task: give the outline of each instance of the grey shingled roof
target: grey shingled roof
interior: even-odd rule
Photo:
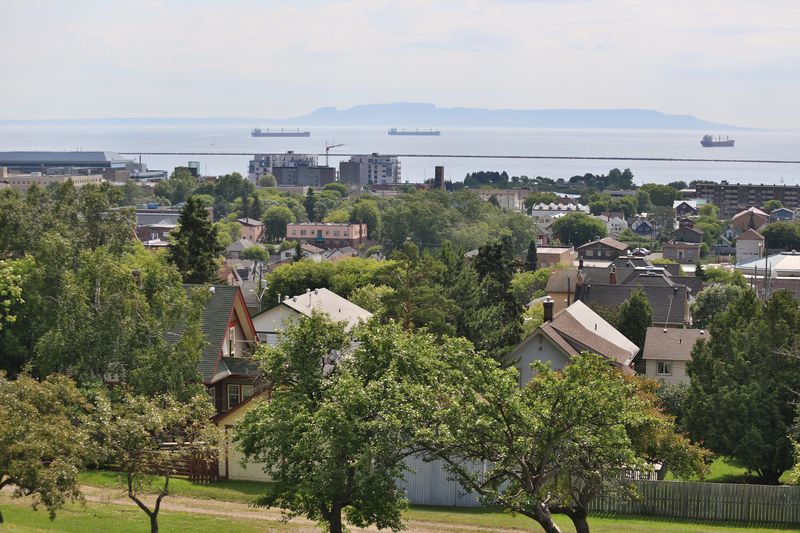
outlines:
[[[202,375],[204,382],[209,383],[213,381],[222,346],[228,331],[228,322],[235,300],[238,287],[223,285],[215,285],[213,293],[206,304],[203,314],[202,330],[207,342],[197,368]]]
[[[671,325],[683,325],[685,318],[685,306],[687,305],[688,293],[687,287],[682,285],[666,286],[616,285],[590,284],[585,287],[581,300],[588,305],[595,304],[612,307],[616,307],[622,304],[636,287],[641,286],[652,308],[653,324],[657,326],[663,326],[665,322]]]
[[[684,361],[691,360],[691,354],[695,344],[700,339],[709,339],[708,331],[697,329],[664,328],[660,327],[649,327],[647,329],[643,359],[650,360],[661,360]]]

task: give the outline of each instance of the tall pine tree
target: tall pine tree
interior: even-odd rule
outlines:
[[[199,199],[190,196],[182,210],[178,222],[179,226],[169,250],[169,258],[177,267],[186,283],[198,284],[209,283],[215,280],[218,267],[218,257],[223,251],[217,240],[217,229],[212,223],[208,216],[208,212]]]
[[[528,246],[526,257],[524,265],[524,270],[529,271],[534,271],[538,269],[538,256],[536,243],[534,239],[531,239]]]

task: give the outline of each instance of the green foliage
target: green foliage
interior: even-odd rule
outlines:
[[[253,260],[265,262],[268,260],[269,255],[266,249],[261,246],[256,245],[245,248],[241,253],[240,256],[243,259]]]
[[[217,242],[222,250],[223,250],[241,238],[241,230],[242,226],[235,220],[230,220],[226,219],[213,223],[217,233]],[[193,198],[198,198],[197,196],[193,196]]]
[[[676,182],[671,182],[666,185],[678,191],[688,188],[687,183],[684,181],[674,181]]]
[[[638,202],[635,196],[612,197],[608,194],[600,193],[594,193],[588,199],[589,205],[592,215],[599,215],[608,212],[623,212],[624,218],[628,218],[638,213]]]
[[[419,433],[424,445],[436,457],[443,458],[464,489],[477,492],[485,503],[499,505],[508,510],[534,519],[547,531],[559,531],[552,522],[552,513],[565,513],[572,519],[578,531],[588,531],[586,515],[589,502],[599,494],[630,495],[629,486],[620,481],[619,472],[624,469],[647,469],[649,463],[660,459],[674,465],[681,473],[702,472],[704,454],[675,432],[673,423],[657,409],[657,401],[646,383],[628,379],[600,356],[587,353],[572,358],[571,363],[558,372],[539,362],[535,363],[535,377],[528,385],[520,387],[515,369],[501,369],[487,359],[466,358],[453,369],[436,376],[442,402],[433,427]],[[482,469],[474,469],[470,465],[484,460]]]
[[[796,222],[774,222],[767,225],[761,232],[765,239],[766,249],[780,249],[788,251],[793,250],[800,250],[800,225]]]
[[[691,311],[693,326],[697,328],[708,328],[716,316],[725,311],[730,303],[738,300],[747,289],[734,284],[715,284],[700,291],[691,305]]]
[[[559,218],[552,224],[551,229],[554,235],[562,242],[576,246],[576,247],[603,237],[607,236],[607,228],[603,222],[589,216],[584,213],[577,212],[567,214]]]
[[[558,201],[559,197],[556,193],[550,192],[534,192],[527,196],[524,201],[524,205],[529,215],[532,210],[532,206],[536,204],[544,203],[545,204],[554,203]]]
[[[534,239],[531,239],[529,243],[525,258],[524,269],[527,271],[533,271],[537,270],[538,266],[538,258],[536,242]]]
[[[274,175],[270,174],[265,174],[259,179],[258,184],[259,186],[264,188],[277,187],[277,181]]]
[[[8,380],[0,373],[0,473],[0,489],[8,485],[12,488],[14,497],[33,496],[32,504],[34,508],[42,504],[49,512],[51,519],[66,502],[81,498],[78,474],[85,464],[93,458],[89,435],[85,423],[88,410],[86,403],[72,381],[64,376],[54,376],[42,381],[38,381],[26,374],[22,374],[15,380]],[[0,524],[4,520],[0,513]]]
[[[762,483],[777,484],[781,474],[792,467],[792,446],[789,436],[795,416],[796,391],[800,389],[800,358],[794,353],[800,324],[800,314],[794,296],[784,291],[777,291],[765,302],[759,301],[753,291],[746,290],[710,323],[710,340],[697,342],[687,369],[691,380],[686,412],[687,425],[694,439],[702,440],[713,452],[733,457],[749,470],[757,473]]]
[[[338,192],[341,197],[345,197],[348,196],[349,190],[345,184],[337,182],[329,183],[322,187],[322,191],[334,191]]]
[[[14,308],[23,303],[21,282],[22,278],[19,271],[22,266],[22,261],[10,261],[0,260],[0,330],[2,330],[5,323],[13,323],[16,319],[14,312]]]
[[[642,288],[638,287],[630,292],[630,297],[622,303],[619,308],[619,321],[616,327],[623,335],[641,349],[637,356],[637,363],[641,358],[648,327],[652,326],[652,309],[648,300]]]
[[[533,271],[527,271],[515,273],[510,284],[510,289],[516,301],[522,306],[527,305],[533,298],[537,298],[545,295],[545,289],[549,276],[553,269],[549,268],[544,268]]]
[[[775,199],[766,201],[763,205],[761,209],[768,213],[772,212],[772,211],[783,207],[782,201]]]
[[[217,229],[208,218],[208,212],[200,202],[190,197],[182,211],[178,221],[179,227],[169,248],[169,258],[181,273],[185,283],[201,284],[213,281],[216,277],[220,255],[222,250],[217,240]]]
[[[235,430],[235,438],[248,458],[264,464],[274,483],[256,504],[281,507],[287,516],[301,515],[320,522],[331,533],[343,532],[342,514],[356,527],[372,526],[400,530],[406,501],[395,481],[405,470],[403,461],[421,418],[419,403],[429,399],[425,389],[416,383],[415,377],[431,373],[430,369],[448,351],[460,353],[463,344],[452,341],[442,344],[431,336],[406,334],[396,325],[367,327],[359,333],[348,357],[340,359],[332,370],[326,370],[351,343],[341,324],[334,324],[317,314],[288,329],[284,340],[279,346],[261,348],[263,377],[276,386],[271,400],[256,403]]]
[[[672,208],[673,202],[681,198],[680,192],[671,186],[652,183],[648,183],[641,186],[639,189],[648,193],[651,201],[654,206],[660,206]]]
[[[173,204],[184,202],[194,191],[198,185],[196,179],[187,168],[181,167],[177,167],[173,172],[168,179],[158,182],[154,189],[155,196],[167,199]]]
[[[272,206],[265,211],[262,220],[265,226],[265,233],[268,239],[274,242],[280,241],[286,237],[287,224],[294,223],[296,220],[295,213],[290,209],[284,206]]]
[[[705,280],[706,284],[729,284],[736,285],[742,288],[746,288],[748,285],[747,281],[741,272],[733,270],[728,270],[723,268],[707,267],[704,272]]]
[[[377,239],[380,234],[381,222],[381,217],[377,207],[374,202],[364,200],[360,200],[354,204],[350,214],[350,223],[358,223],[367,224],[368,235],[372,239]]]
[[[202,392],[187,401],[179,401],[169,396],[148,397],[124,394],[118,403],[112,404],[108,421],[104,426],[104,446],[109,459],[119,464],[120,475],[126,487],[127,495],[149,518],[152,533],[158,533],[158,517],[162,500],[169,495],[169,483],[175,464],[188,456],[208,461],[216,461],[222,433],[210,420],[214,410],[206,393]],[[165,479],[162,487],[151,510],[139,496],[149,487],[150,474],[157,474]],[[171,443],[168,447],[163,443]]]
[[[395,297],[395,289],[387,285],[379,285],[367,284],[353,290],[348,299],[353,303],[371,312],[380,320],[384,319],[388,314],[385,302],[391,302]]]

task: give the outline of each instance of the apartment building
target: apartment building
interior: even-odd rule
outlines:
[[[275,174],[273,170],[276,167],[314,167],[318,166],[318,159],[316,155],[310,154],[297,154],[292,151],[287,151],[286,153],[280,154],[256,154],[253,159],[249,162],[248,177],[251,181],[256,181],[262,176],[269,173]]]
[[[367,239],[367,224],[330,223],[296,223],[287,225],[287,239],[305,241],[323,249],[337,248],[349,246],[355,249]]]
[[[340,181],[348,185],[363,186],[369,184],[395,184],[401,182],[401,165],[397,157],[374,153],[367,155],[360,155],[352,156],[350,160],[341,162],[339,167]]]
[[[698,198],[703,198],[718,207],[722,216],[729,217],[751,206],[763,206],[765,202],[775,199],[780,201],[784,207],[792,209],[800,207],[800,186],[793,185],[735,184],[729,184],[726,180],[719,183],[696,183],[696,193]]]

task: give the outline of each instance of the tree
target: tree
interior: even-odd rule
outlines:
[[[776,199],[772,199],[767,201],[763,204],[762,208],[765,212],[769,213],[775,210],[784,207],[781,201]]]
[[[533,271],[537,270],[538,266],[538,257],[537,250],[536,241],[532,239],[529,243],[525,261],[524,267],[526,271]]]
[[[190,197],[182,210],[178,221],[179,227],[169,248],[169,258],[181,273],[185,282],[199,284],[211,282],[216,278],[219,257],[222,251],[217,241],[217,231],[208,217],[208,212],[200,202]]]
[[[258,181],[258,185],[264,188],[277,187],[277,181],[274,175],[270,174],[264,174]]]
[[[793,222],[774,222],[767,225],[761,232],[765,240],[765,245],[767,249],[800,250],[800,224]]]
[[[652,308],[642,288],[637,286],[630,294],[629,298],[624,301],[620,306],[619,313],[619,322],[616,327],[623,335],[640,348],[639,352],[636,359],[637,364],[641,361],[642,351],[644,347],[647,330],[652,324]]]
[[[149,518],[151,533],[159,532],[158,519],[162,501],[169,493],[169,484],[175,463],[189,457],[207,462],[216,461],[221,436],[219,430],[210,420],[214,412],[207,394],[203,392],[187,402],[179,401],[169,396],[148,397],[125,394],[121,401],[112,406],[112,415],[107,425],[104,437],[107,455],[117,462],[126,487],[127,495]],[[139,496],[149,488],[148,478],[152,473],[163,478],[163,486],[157,494],[153,509],[149,508]]]
[[[710,323],[710,339],[697,342],[687,367],[691,382],[686,404],[686,424],[693,438],[717,453],[732,457],[749,470],[757,473],[762,483],[777,484],[782,473],[792,467],[792,444],[789,437],[795,417],[796,391],[800,389],[800,358],[794,352],[800,328],[800,313],[793,295],[785,291],[775,291],[766,302],[759,301],[753,290],[746,290]]]
[[[334,183],[329,183],[322,187],[323,191],[334,191],[338,192],[341,197],[345,197],[348,196],[349,189],[345,184],[337,182],[332,182]]]
[[[21,261],[10,261],[0,260],[0,330],[2,330],[5,323],[13,323],[16,319],[13,308],[23,302],[21,285],[22,279],[18,271],[21,266]]]
[[[551,228],[553,233],[561,242],[576,246],[580,246],[584,244],[606,236],[607,232],[606,226],[601,220],[593,218],[583,213],[569,213],[559,218],[552,224]]]
[[[364,201],[359,201],[354,204],[350,214],[350,222],[355,223],[366,224],[368,232],[370,238],[374,240],[378,239],[380,228],[380,214],[374,202]]]
[[[705,273],[703,268],[699,261],[696,265],[694,275],[695,273],[695,277],[702,279],[706,278],[705,277]]]
[[[294,255],[292,259],[292,262],[297,262],[301,261],[304,257],[304,255],[302,247],[300,241],[298,240],[299,241],[295,241],[294,248]]]
[[[243,259],[259,261],[266,262],[268,258],[268,253],[264,247],[256,245],[257,246],[251,246],[246,248],[241,252],[240,257]]]
[[[274,242],[276,242],[286,237],[286,233],[287,225],[296,221],[295,216],[291,209],[284,206],[271,206],[265,212],[262,220],[265,226],[265,232],[268,239]]]
[[[168,199],[173,204],[183,202],[192,194],[197,187],[197,179],[191,173],[188,168],[182,167],[177,167],[167,180],[163,180],[156,184],[154,191],[155,196]]]
[[[315,211],[316,199],[313,188],[309,187],[306,195],[303,201],[303,205],[311,221],[315,221],[314,216]]]
[[[674,201],[680,199],[681,195],[679,191],[668,185],[664,185],[652,183],[648,183],[641,186],[640,190],[646,191],[649,195],[653,206],[672,207]]]
[[[72,381],[64,376],[52,376],[40,382],[26,374],[20,374],[16,380],[8,380],[0,373],[0,482],[0,489],[8,485],[13,486],[13,497],[33,496],[33,508],[43,504],[53,519],[58,510],[67,502],[81,498],[78,474],[92,455],[93,447],[84,426],[88,406]],[[0,524],[4,520],[0,512]]]
[[[446,350],[462,346],[463,342],[442,342],[429,335],[413,335],[402,332],[398,325],[371,325],[355,335],[355,345],[340,323],[333,323],[317,313],[289,327],[283,341],[276,347],[260,348],[263,376],[276,386],[270,400],[258,402],[245,415],[233,434],[247,458],[265,464],[265,470],[273,480],[265,495],[257,500],[256,505],[281,507],[288,517],[302,515],[321,522],[332,533],[343,532],[343,515],[355,526],[401,529],[405,498],[395,482],[405,470],[403,460],[408,454],[420,418],[418,404],[431,398],[412,378],[426,373]],[[349,351],[348,357],[338,357],[344,351]]]
[[[436,376],[441,409],[434,416],[435,423],[418,433],[420,445],[435,457],[443,459],[464,489],[478,493],[485,504],[496,505],[536,520],[547,533],[560,533],[552,518],[552,513],[563,513],[570,517],[579,533],[588,532],[587,505],[599,494],[632,495],[632,489],[619,474],[624,470],[648,470],[648,464],[657,459],[663,459],[675,465],[682,475],[703,471],[703,453],[675,431],[672,420],[658,410],[655,398],[642,383],[626,377],[599,355],[586,353],[573,357],[569,365],[557,372],[542,362],[535,363],[535,377],[528,385],[520,387],[515,369],[501,369],[487,359],[465,358],[456,367]]]
[[[700,291],[691,305],[691,313],[693,326],[699,328],[708,328],[716,316],[724,311],[730,303],[739,299],[746,289],[733,284],[715,284]]]
[[[667,186],[679,191],[688,187],[686,183],[687,182],[680,180],[682,181],[676,181],[668,183]]]

